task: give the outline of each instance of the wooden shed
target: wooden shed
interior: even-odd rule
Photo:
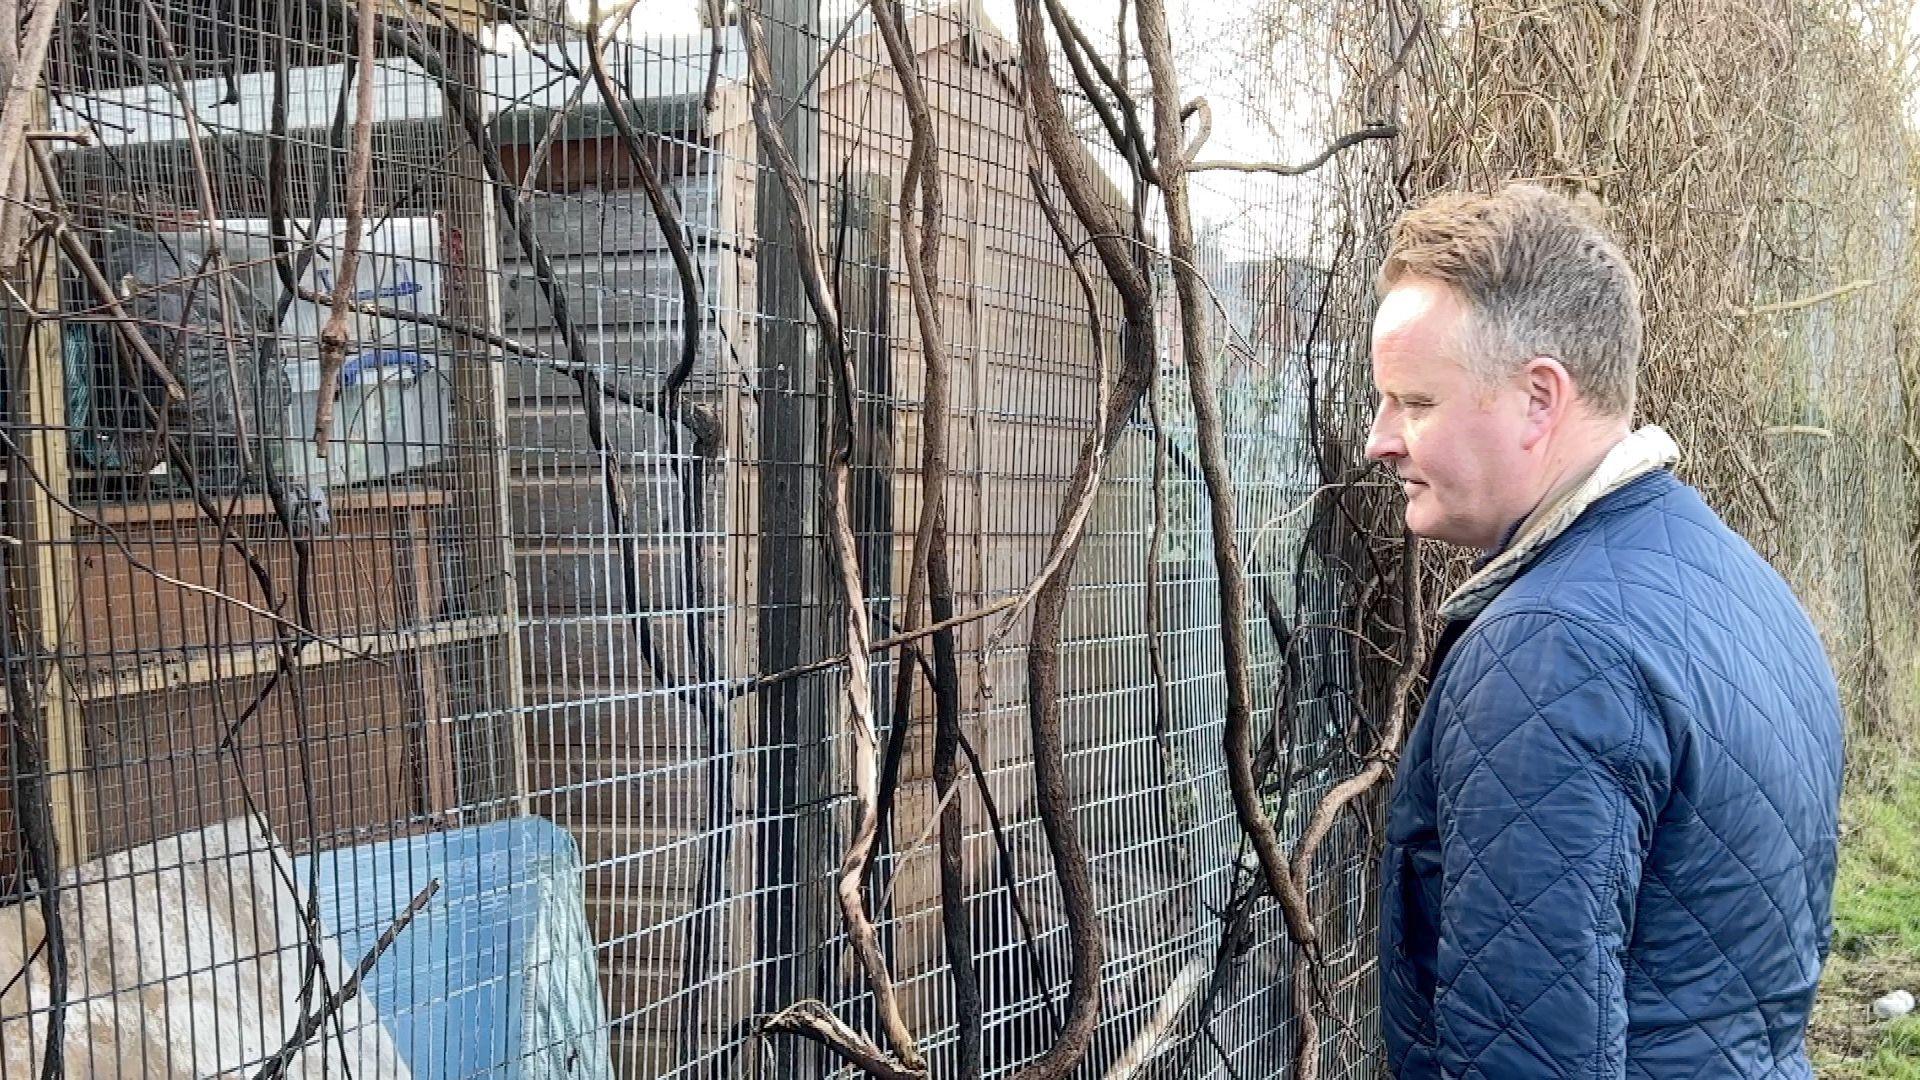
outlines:
[[[826,816],[807,804],[840,791],[845,742],[832,728],[828,676],[797,682],[781,695],[739,692],[739,681],[836,653],[819,486],[823,376],[806,365],[816,344],[792,274],[789,236],[764,231],[775,190],[761,172],[736,34],[724,35],[712,112],[703,110],[710,39],[637,39],[611,50],[610,61],[645,69],[630,106],[694,242],[705,302],[689,399],[713,410],[724,434],[705,459],[649,410],[608,407],[605,456],[593,447],[577,385],[552,371],[524,371],[505,381],[510,493],[534,807],[580,835],[589,859],[587,902],[606,949],[602,961],[624,1075],[651,1076],[722,1041],[720,1024],[785,1004],[776,967],[839,925],[823,888],[848,824],[843,800]],[[1026,586],[1043,564],[1054,516],[1092,414],[1098,374],[1081,291],[1031,189],[1024,113],[1006,76],[1015,48],[970,2],[909,18],[909,29],[940,129],[945,208],[941,307],[954,369],[950,528],[958,606],[977,607]],[[898,628],[918,503],[922,363],[894,218],[911,135],[896,78],[864,17],[818,76],[820,211],[860,380],[853,508],[876,639]],[[594,91],[561,116],[570,86],[547,81],[543,64],[501,95],[531,103],[494,121],[510,172],[525,169],[532,146],[558,132],[533,185],[537,234],[608,377],[655,384],[674,363],[683,329],[678,279],[629,158]],[[932,812],[930,704],[916,697],[892,841],[891,936],[914,1023],[937,1022],[938,880],[923,838]],[[1045,853],[1030,814],[1023,664],[1007,649],[986,666],[995,687],[989,710],[973,660],[963,663],[965,721],[1020,846],[1024,873],[1043,872]],[[1081,578],[1139,579],[1145,507],[1135,493],[1103,507]],[[552,317],[523,253],[508,243],[502,285],[506,330],[558,351]],[[1074,694],[1138,685],[1137,671],[1098,660],[1098,643],[1081,646]],[[624,549],[606,493],[608,468],[618,469],[635,544]],[[977,835],[969,864],[977,893],[998,881],[992,849]],[[1106,356],[1117,357],[1118,296],[1101,289]],[[875,668],[879,715],[889,713],[892,664]],[[794,907],[813,927],[779,926],[767,904]],[[625,595],[623,560],[638,560],[639,597]],[[976,650],[990,622],[962,631],[962,649]],[[963,792],[971,829],[985,828],[976,798]],[[854,983],[789,990],[833,998]],[[1091,639],[1107,636],[1083,617],[1077,629]]]
[[[40,656],[57,830],[67,865],[239,814],[253,801],[280,840],[298,847],[332,846],[438,827],[513,797],[515,762],[507,727],[472,718],[511,712],[513,616],[506,590],[504,503],[487,443],[498,370],[470,340],[432,341],[448,385],[444,438],[412,466],[311,499],[304,490],[285,500],[241,490],[238,455],[272,453],[292,442],[251,425],[274,407],[235,390],[211,413],[206,395],[161,407],[185,461],[170,459],[138,400],[154,388],[119,380],[129,349],[98,314],[102,301],[63,250],[53,272],[33,277],[37,305],[70,317],[29,323],[9,312],[7,422],[29,436],[30,475],[4,478],[32,535],[24,595],[36,639],[22,648]],[[226,332],[183,314],[176,329],[142,303],[200,301],[117,257],[127,236],[180,259],[179,239],[219,232],[232,244],[253,241],[269,209],[264,185],[268,75],[256,71],[185,80],[168,93],[147,82],[160,50],[150,33],[112,64],[85,67],[91,45],[75,40],[42,125],[91,132],[97,145],[50,154],[61,194],[36,181],[32,198],[60,210],[114,277],[122,303],[174,357],[231,344],[238,368],[300,347],[250,320],[246,260],[235,257]],[[375,70],[385,113],[372,186],[396,218],[418,224],[418,247],[370,252],[366,264],[432,266],[434,303],[449,317],[485,322],[490,220],[472,151],[448,143],[433,94],[391,56]],[[307,210],[333,177],[324,144],[288,139],[294,202]],[[318,127],[342,77],[337,66],[304,68],[291,119],[296,131]],[[193,102],[216,221],[193,186],[195,144],[178,103]],[[282,514],[314,512],[327,523],[304,546],[289,542]],[[456,75],[481,63],[459,31],[438,40]],[[0,838],[0,876],[13,880],[13,829]],[[479,7],[454,4],[447,19],[472,22]],[[304,579],[305,600],[293,616],[292,586]],[[100,19],[136,18],[109,4]]]
[[[697,431],[654,408],[587,400],[567,365],[446,340],[455,451],[433,465],[340,490],[328,500],[335,527],[315,545],[322,628],[350,649],[308,645],[318,707],[311,717],[270,709],[252,721],[271,822],[290,842],[325,847],[521,812],[549,817],[577,840],[617,1076],[646,1077],[717,1052],[741,1020],[811,995],[839,1001],[859,988],[848,966],[819,959],[839,932],[827,885],[847,828],[845,739],[833,728],[833,672],[754,690],[749,679],[838,653],[821,507],[823,382],[778,193],[761,173],[736,33],[712,36],[619,39],[607,55],[690,239],[702,297],[686,404],[712,423]],[[949,522],[957,605],[974,608],[1026,587],[1043,566],[1058,505],[1095,409],[1097,366],[1081,289],[1038,206],[1011,42],[967,0],[913,17],[908,28],[939,124],[945,213],[940,303],[953,365]],[[875,638],[898,628],[918,507],[922,365],[894,217],[910,134],[896,79],[864,15],[807,88],[818,104],[798,112],[859,377],[854,507]],[[105,851],[191,825],[242,795],[214,760],[226,728],[275,670],[274,628],[162,590],[125,567],[65,586],[87,612],[69,651],[103,661],[77,690],[86,736],[72,744],[89,793],[70,800],[83,850]],[[595,378],[619,390],[653,391],[676,360],[685,326],[678,277],[626,146],[591,86],[575,97],[588,57],[576,42],[466,55],[507,177],[517,181]],[[1139,774],[1154,715],[1139,651],[1148,512],[1142,437],[1122,443],[1080,563],[1063,675],[1073,781],[1092,849],[1138,843],[1136,792],[1165,778]],[[570,353],[542,285],[424,71],[395,58],[381,64],[374,181],[389,214],[432,220],[445,309],[556,359]],[[887,862],[886,927],[912,1025],[943,1024],[936,866],[924,840],[933,814],[929,705],[916,696]],[[992,622],[962,630],[965,721],[1026,879],[1046,877],[1046,851],[1033,815],[1022,653],[975,656]],[[186,177],[191,147],[178,120],[144,113],[104,148],[64,155],[70,187],[92,201],[197,228],[184,179],[141,193],[126,175]],[[218,533],[176,497],[148,499],[116,473],[96,514],[177,577],[251,592]],[[257,220],[269,210],[255,177],[264,167],[266,76],[240,75],[235,113],[216,114],[225,79],[200,79],[187,89],[223,122],[209,134],[222,216]],[[1191,542],[1166,558],[1168,655],[1177,682],[1214,669],[1203,551]],[[342,83],[340,66],[300,69],[293,127],[321,128]],[[989,979],[1031,999],[1006,919],[981,919]],[[1000,887],[1000,870],[970,781],[964,791],[974,895]],[[91,524],[66,521],[61,541],[87,571],[127,555]],[[1145,900],[1120,904],[1107,932],[1142,942],[1166,930],[1168,914]],[[323,149],[296,139],[291,160],[307,206],[333,169]],[[1028,887],[1051,963],[1064,951],[1050,886]],[[1098,290],[1107,358],[1119,357],[1117,295]],[[1095,869],[1108,896],[1129,898],[1128,862],[1110,859]],[[324,782],[317,818],[288,777],[304,768]],[[875,664],[878,714],[890,712],[892,659]],[[273,510],[258,499],[236,507],[264,536]],[[300,734],[320,731],[318,759],[295,762]]]

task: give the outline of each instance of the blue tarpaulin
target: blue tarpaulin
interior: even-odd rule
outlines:
[[[378,961],[363,987],[417,1080],[611,1080],[604,1011],[599,992],[592,936],[585,919],[579,851],[568,832],[543,819],[529,817],[315,854],[295,860],[297,881],[305,883],[310,859],[317,862],[321,919],[350,967],[360,960],[416,894],[437,878],[441,889]]]

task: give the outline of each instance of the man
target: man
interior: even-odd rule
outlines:
[[[1659,428],[1630,429],[1642,335],[1638,284],[1617,247],[1566,198],[1518,184],[1491,196],[1447,195],[1410,211],[1398,224],[1380,279],[1383,295],[1373,334],[1373,371],[1382,399],[1366,452],[1399,474],[1411,532],[1488,552],[1475,574],[1446,601],[1428,700],[1397,769],[1382,870],[1382,1008],[1389,1064],[1399,1078],[1810,1077],[1803,1036],[1827,948],[1842,765],[1840,708],[1835,682],[1813,627],[1781,578],[1669,470],[1679,451]]]

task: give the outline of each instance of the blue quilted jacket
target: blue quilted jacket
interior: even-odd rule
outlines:
[[[1781,578],[1688,487],[1661,469],[1597,498],[1475,616],[1450,623],[1440,641],[1429,699],[1407,745],[1393,791],[1382,874],[1382,1008],[1389,1065],[1397,1077],[1809,1078],[1803,1035],[1829,940],[1842,755],[1840,707],[1832,672],[1810,622]]]

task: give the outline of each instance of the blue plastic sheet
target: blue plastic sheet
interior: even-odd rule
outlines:
[[[296,881],[305,882],[310,860],[317,862],[321,918],[349,966],[356,964],[415,895],[437,878],[441,889],[375,965],[363,987],[417,1080],[611,1080],[604,1007],[600,1000],[591,932],[585,919],[579,852],[570,834],[544,819],[528,817],[296,858]]]

